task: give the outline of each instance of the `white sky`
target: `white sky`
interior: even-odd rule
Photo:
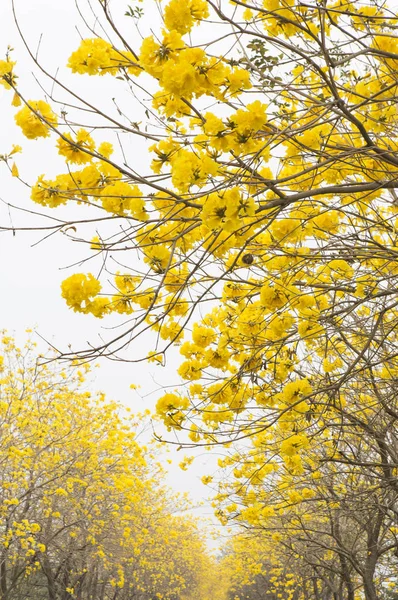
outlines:
[[[99,334],[106,323],[88,315],[79,315],[68,309],[60,296],[60,282],[74,272],[87,271],[87,266],[63,269],[87,256],[88,249],[70,241],[65,234],[59,233],[37,244],[43,236],[38,232],[18,232],[14,234],[0,232],[0,274],[1,278],[0,313],[0,327],[14,334],[18,342],[22,344],[26,328],[35,328],[42,337],[58,348],[67,351],[69,344],[75,349],[82,349],[87,341],[96,342]],[[79,36],[75,25],[87,37],[77,14],[74,0],[16,0],[15,4],[19,22],[31,48],[35,51],[41,36],[39,58],[52,73],[65,64],[69,55],[79,44]],[[159,387],[177,381],[172,372],[143,364],[103,361],[94,374],[93,390],[100,389],[110,398],[122,401],[137,412],[146,407],[153,409]],[[45,173],[52,176],[65,171],[65,167],[54,151],[54,140],[48,142],[44,140],[30,141],[23,137],[13,121],[15,109],[10,106],[12,95],[0,86],[0,154],[7,154],[14,143],[21,144],[25,153],[15,156],[22,178],[33,184],[39,175]],[[19,38],[12,15],[11,0],[0,0],[0,60],[4,57],[8,45],[14,47],[13,58],[17,62],[18,86],[26,99],[41,99],[43,95],[33,77],[34,66]],[[8,207],[8,203],[29,210],[40,209],[31,201],[29,188],[10,175],[4,163],[0,164],[0,226],[20,226],[43,225],[46,221]],[[171,454],[174,464],[170,469],[169,482],[176,490],[189,492],[196,502],[207,497],[207,490],[200,482],[200,477],[214,470],[214,460],[208,453],[198,454],[193,467],[185,473],[176,466],[189,451],[176,452],[172,447]],[[95,78],[71,76],[65,71],[60,70],[64,77],[86,95],[97,100],[99,95]],[[145,153],[136,144],[135,140],[126,140],[127,149],[138,162]],[[139,120],[143,109],[129,97],[129,106],[132,120]],[[127,34],[138,37],[131,20],[126,18],[123,22]],[[130,388],[130,383],[141,384],[141,391],[146,397],[144,402]],[[129,3],[116,0],[118,6],[123,12]],[[208,506],[200,512],[210,516],[213,510]],[[50,214],[65,216],[65,209]],[[132,45],[138,49],[141,41],[136,39]],[[49,89],[48,83],[43,76],[40,80]],[[37,337],[42,350],[47,346]],[[151,23],[158,17],[155,13],[151,17]]]

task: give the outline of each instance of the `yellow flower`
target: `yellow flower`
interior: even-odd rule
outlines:
[[[282,286],[271,285],[266,285],[261,288],[260,296],[260,300],[263,305],[270,309],[281,308],[286,304],[288,300],[285,292]]]
[[[6,89],[10,89],[10,83],[13,79],[13,68],[16,63],[12,61],[8,60],[0,60],[0,84],[4,86]],[[12,105],[17,106],[17,103]]]
[[[139,220],[145,221],[149,218],[145,210],[145,203],[141,192],[137,186],[131,186],[130,184],[120,181],[115,181],[101,190],[101,202],[104,209],[108,212],[118,215],[124,215],[128,213]]]
[[[55,181],[49,181],[44,179],[44,175],[41,175],[31,190],[31,200],[44,206],[55,207],[64,204],[68,201],[68,197],[67,193],[72,183],[68,177],[58,176]]]
[[[78,49],[71,55],[68,62],[68,66],[74,73],[94,75],[103,75],[108,73],[116,75],[118,68],[117,64],[113,57],[113,48],[110,43],[100,38],[83,39]]]
[[[202,348],[206,347],[216,340],[217,335],[212,329],[202,326],[198,324],[194,324],[192,336],[193,342],[198,346]]]
[[[57,127],[57,118],[48,103],[40,100],[38,101],[34,101],[30,100],[15,116],[15,120],[18,126],[21,127],[23,134],[29,139],[36,139],[40,137],[48,137],[50,134],[50,127]]]
[[[170,31],[174,30],[181,34],[185,34],[189,32],[195,23],[208,17],[209,13],[207,2],[204,0],[171,0],[165,9],[164,15],[165,25]]]
[[[307,396],[312,392],[312,388],[307,378],[287,383],[283,389],[282,396],[284,401],[288,403],[294,403],[302,397]]]
[[[93,157],[85,151],[93,152],[95,148],[95,143],[87,131],[83,129],[79,129],[77,132],[75,141],[69,133],[65,133],[63,138],[59,138],[57,142],[58,150],[59,154],[66,157],[66,162],[74,164],[83,164],[89,162],[91,162]]]
[[[281,455],[287,457],[291,457],[300,452],[298,451],[305,449],[309,447],[309,442],[307,438],[304,434],[295,434],[284,440],[281,444]]]
[[[349,263],[344,260],[335,259],[329,262],[325,271],[329,272],[333,278],[338,278],[349,279],[353,278],[354,274],[354,270]]]
[[[183,379],[191,381],[197,380],[201,378],[202,374],[202,364],[198,360],[192,359],[194,360],[183,362],[178,369],[178,373]]]
[[[98,149],[98,153],[106,158],[108,158],[112,155],[113,151],[113,146],[111,143],[107,142],[103,142],[99,145]]]
[[[74,274],[61,283],[62,297],[65,299],[68,306],[79,312],[86,312],[87,304],[101,291],[101,285],[99,281],[94,278],[92,274]]]
[[[228,232],[233,232],[243,225],[241,218],[245,216],[253,216],[255,209],[254,201],[250,197],[247,201],[242,198],[239,188],[227,189],[223,194],[213,193],[208,196],[204,204],[201,214],[202,221],[206,228],[210,230],[222,229]]]

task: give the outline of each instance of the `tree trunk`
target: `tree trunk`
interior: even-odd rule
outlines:
[[[56,585],[48,558],[45,555],[42,562],[42,570],[47,580],[47,584],[48,596],[49,600],[57,600]]]
[[[7,553],[8,552],[4,551],[1,553],[0,572],[0,589],[1,597],[0,595],[1,600],[5,600],[7,596],[7,570],[6,557]]]

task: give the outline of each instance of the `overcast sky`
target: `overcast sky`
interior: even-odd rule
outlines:
[[[41,349],[47,348],[40,336],[61,350],[82,348],[88,340],[94,344],[107,324],[88,315],[79,315],[68,309],[60,295],[60,282],[74,272],[87,271],[86,265],[66,269],[87,255],[87,248],[73,242],[60,232],[44,240],[48,232],[18,232],[0,233],[1,270],[0,327],[14,334],[18,342],[22,344],[27,327],[37,330],[37,340]],[[84,27],[79,19],[73,0],[16,0],[15,4],[20,26],[32,51],[39,51],[40,62],[53,74],[58,68],[67,83],[73,80],[63,67],[69,55],[79,45],[80,33],[85,36]],[[101,389],[111,398],[122,401],[137,412],[147,407],[152,409],[159,393],[159,387],[174,382],[172,366],[167,370],[147,367],[144,363],[132,364],[103,361],[100,368],[95,370],[92,390]],[[42,172],[52,176],[66,168],[54,151],[54,141],[38,140],[30,141],[23,137],[13,121],[15,109],[10,106],[12,95],[0,86],[0,154],[7,154],[15,143],[21,144],[25,153],[15,156],[22,178],[31,185]],[[37,72],[21,41],[14,23],[11,0],[0,0],[0,59],[4,57],[8,46],[14,47],[13,58],[17,62],[18,86],[26,99],[40,99],[44,96],[33,76]],[[29,188],[10,175],[5,165],[0,162],[0,226],[17,227],[43,226],[48,221],[36,217],[30,213],[10,208],[9,204],[30,211],[38,209],[29,198]],[[178,491],[189,491],[196,501],[203,500],[207,494],[206,488],[199,482],[200,476],[214,469],[214,459],[209,459],[208,453],[201,453],[188,473],[181,471],[176,465],[185,454],[192,455],[191,451],[177,453],[171,448],[174,465],[170,469],[169,481]],[[96,98],[98,93],[96,78],[74,76],[73,82],[87,97]],[[145,151],[137,150],[136,141],[126,141],[137,160],[145,160]],[[139,118],[143,109],[130,98],[129,110]],[[132,383],[140,385],[145,401],[129,388]],[[139,37],[127,18],[123,20],[131,27],[132,36]],[[49,87],[48,80],[41,76],[40,83]],[[136,39],[133,45],[139,49],[140,41]],[[213,511],[208,507],[203,512],[209,515]],[[155,13],[151,17],[152,22],[158,17]],[[59,216],[67,214],[63,208]]]

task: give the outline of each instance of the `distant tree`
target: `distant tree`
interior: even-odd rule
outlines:
[[[227,471],[218,485],[218,510],[222,522],[239,523],[245,530],[249,540],[253,538],[259,547],[272,548],[272,555],[277,561],[281,556],[294,574],[294,586],[307,598],[330,600],[354,600],[361,597],[371,600],[382,598],[395,583],[398,566],[398,492],[396,481],[398,434],[395,414],[397,400],[394,388],[386,385],[372,393],[371,385],[359,380],[346,395],[343,404],[329,407],[313,417],[317,425],[307,424],[304,416],[297,415],[295,432],[290,429],[289,421],[276,423],[273,429],[251,436],[251,447],[237,447],[219,463]],[[313,435],[311,443],[303,444],[301,428],[305,427],[307,436]],[[267,575],[270,569],[264,564],[262,574]],[[322,432],[318,431],[322,419]],[[288,429],[280,432],[284,424]]]
[[[194,520],[175,514],[186,508],[186,502],[172,496],[162,483],[163,473],[157,461],[155,448],[141,447],[135,437],[133,416],[124,416],[121,405],[106,401],[102,394],[93,397],[83,388],[84,370],[76,367],[60,369],[53,363],[40,365],[30,342],[22,349],[17,348],[13,340],[4,334],[2,339],[0,405],[0,600],[44,599],[49,600],[121,600],[125,599],[150,600],[154,597],[166,600],[181,600],[187,593],[194,594],[209,571],[215,568]]]

